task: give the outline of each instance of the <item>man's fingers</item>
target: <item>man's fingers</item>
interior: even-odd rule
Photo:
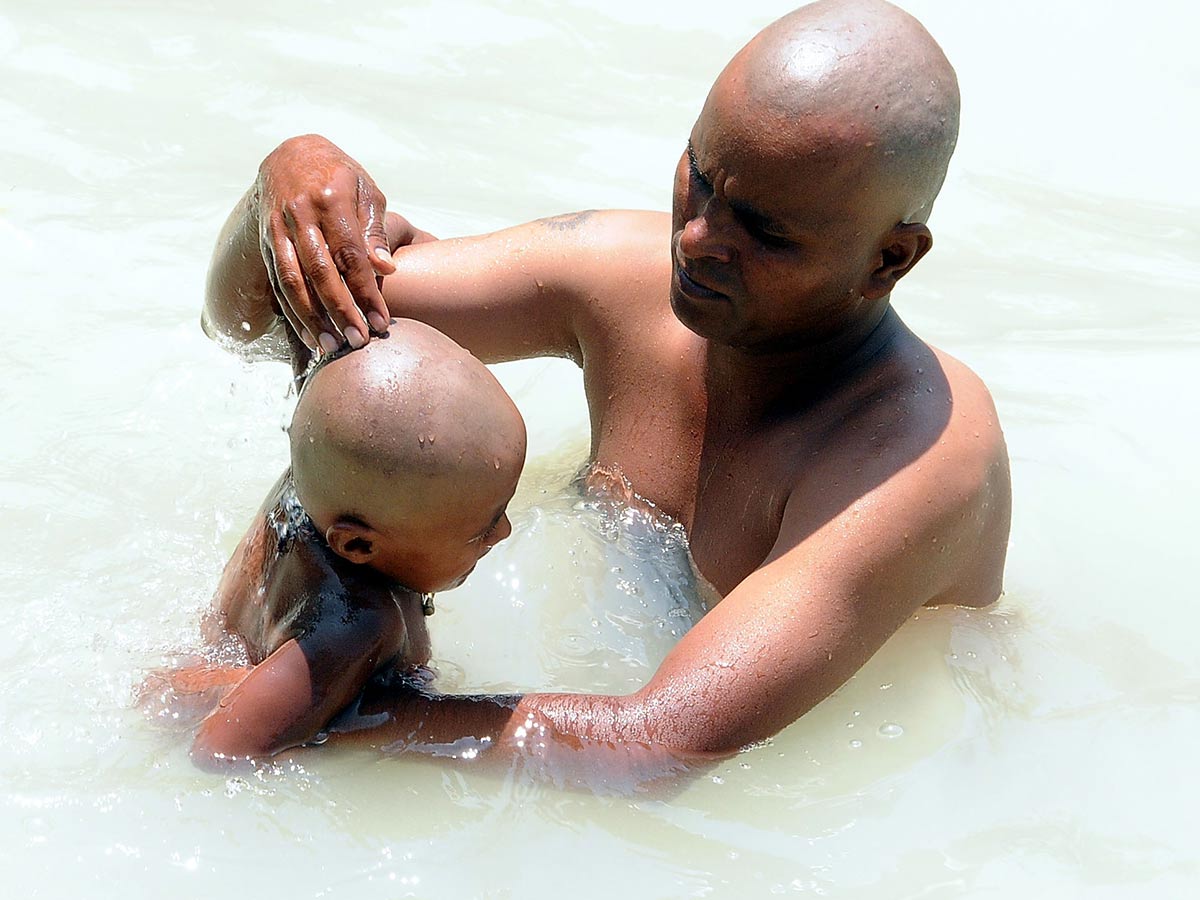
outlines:
[[[390,314],[382,294],[382,277],[394,273],[396,268],[392,258],[386,226],[386,199],[374,184],[367,178],[360,176],[358,180],[358,221],[363,230],[363,239],[375,277],[372,281],[373,290],[364,282],[360,291],[355,284],[351,287],[373,331],[381,334],[386,332],[390,321]]]
[[[386,305],[383,300],[376,274],[358,226],[347,219],[339,217],[326,227],[325,238],[331,256],[354,304],[353,311],[374,331],[386,330]],[[361,333],[365,335],[369,332],[365,327]],[[380,321],[384,323],[384,329],[379,328]]]
[[[273,296],[272,301],[272,308],[275,313],[284,317],[290,328],[310,350],[316,352],[316,339],[299,321],[284,298],[283,292],[276,273],[274,255],[270,248],[264,243],[260,247]]]
[[[335,328],[331,336],[340,347],[343,335],[353,348],[365,345],[368,329],[365,320],[358,308],[343,276],[341,265],[353,266],[353,261],[341,245],[333,256],[324,235],[316,224],[311,224],[297,234],[296,249],[301,266],[322,309]],[[327,339],[319,334],[323,350]]]
[[[386,229],[386,198],[368,178],[360,175],[357,180],[357,189],[358,221],[363,230],[363,240],[368,250],[372,266],[378,274],[387,275],[395,271]]]
[[[319,305],[314,302],[302,268],[297,248],[279,219],[273,217],[270,226],[270,248],[273,255],[273,264],[268,264],[268,271],[272,273],[272,283],[281,301],[281,308],[292,327],[307,345],[314,349],[319,347],[327,352],[337,348],[341,342],[332,323]]]

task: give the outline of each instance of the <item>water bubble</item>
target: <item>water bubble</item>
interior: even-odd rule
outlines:
[[[862,747],[862,740],[851,740],[848,745],[852,749],[857,749]]]
[[[886,722],[878,728],[878,733],[881,737],[890,738],[896,738],[901,736],[905,733],[903,727],[898,724],[891,722]]]

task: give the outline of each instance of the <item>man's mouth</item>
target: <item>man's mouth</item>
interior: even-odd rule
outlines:
[[[689,298],[701,300],[717,300],[728,301],[729,297],[725,294],[710,287],[688,274],[682,265],[676,265],[676,276],[680,291]]]

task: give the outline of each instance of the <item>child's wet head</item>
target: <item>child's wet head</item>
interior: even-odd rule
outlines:
[[[364,563],[416,590],[436,591],[462,582],[480,556],[509,532],[505,511],[525,459],[525,427],[513,403],[484,365],[440,332],[413,320],[396,320],[386,340],[377,340],[318,369],[303,390],[290,428],[293,474],[299,499],[333,550],[353,562]]]

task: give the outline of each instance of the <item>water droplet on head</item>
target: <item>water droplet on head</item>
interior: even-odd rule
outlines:
[[[901,736],[905,733],[903,727],[898,724],[891,722],[887,722],[879,726],[878,733],[881,737],[890,738],[896,738]]]

